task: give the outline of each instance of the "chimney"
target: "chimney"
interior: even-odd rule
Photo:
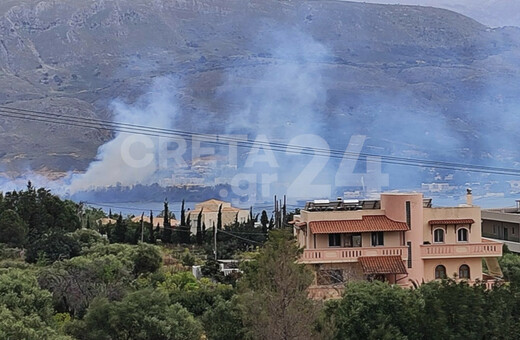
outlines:
[[[471,206],[473,205],[472,192],[472,191],[469,187],[467,190],[466,201],[466,205]]]

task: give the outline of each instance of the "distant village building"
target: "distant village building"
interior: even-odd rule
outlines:
[[[480,208],[472,205],[472,195],[468,193],[466,204],[458,207],[437,208],[431,207],[431,200],[425,200],[420,193],[401,194],[393,193],[380,194],[380,199],[367,201],[346,200],[309,202],[293,220],[295,235],[300,246],[305,248],[299,262],[309,265],[315,274],[314,282],[310,288],[310,295],[315,298],[339,297],[346,281],[353,280],[382,280],[405,287],[413,287],[425,282],[449,277],[459,280],[466,280],[471,284],[481,279],[491,286],[502,275],[497,258],[502,255],[502,243],[482,238],[481,229]],[[491,277],[482,273],[482,259],[486,261]]]
[[[232,206],[231,203],[215,199],[211,199],[206,201],[196,204],[194,209],[186,213],[186,219],[189,216],[191,224],[191,231],[194,235],[196,232],[198,215],[202,209],[202,220],[206,227],[207,228],[212,228],[213,226],[217,226],[219,206],[222,206],[222,228],[234,224],[236,220],[240,223],[248,222],[249,218],[249,210],[240,209]]]
[[[117,220],[104,217],[106,218],[101,218],[96,221],[98,224],[103,225],[115,225],[117,222]],[[162,217],[154,217],[153,220],[153,226],[163,228],[164,224],[164,218]],[[173,227],[180,225],[179,221],[175,219],[170,219],[170,225]],[[131,217],[131,221],[136,223],[140,223],[141,219],[141,216],[137,216],[132,218]],[[150,223],[150,216],[145,215],[142,220],[146,223]]]
[[[164,226],[164,217],[154,217],[153,220],[153,226],[156,227],[163,228]],[[175,219],[170,219],[170,225],[173,229],[174,228],[180,225],[180,221],[179,221]],[[131,217],[131,221],[136,223],[140,223],[141,221],[141,216],[136,216],[132,218]],[[150,217],[145,215],[142,220],[146,223],[150,223],[151,220]]]
[[[117,220],[111,218],[106,217],[102,218],[101,218],[95,221],[99,225],[105,225],[114,224],[114,226],[117,222]]]
[[[520,253],[520,200],[517,200],[515,207],[492,209],[488,209],[482,210],[482,232],[483,236],[496,240],[498,240],[506,244],[511,251]]]

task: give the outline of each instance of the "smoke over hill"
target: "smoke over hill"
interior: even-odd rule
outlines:
[[[520,126],[518,115],[520,84],[520,29],[510,28],[491,29],[471,19],[446,10],[408,6],[393,6],[331,1],[241,1],[235,0],[155,1],[81,2],[74,1],[46,2],[29,0],[0,3],[0,79],[0,102],[7,106],[208,134],[205,139],[143,137],[127,145],[131,163],[153,155],[152,163],[128,167],[121,149],[128,136],[99,130],[20,120],[0,115],[2,156],[0,166],[5,175],[15,177],[29,170],[47,176],[62,176],[72,192],[94,185],[149,183],[162,181],[164,185],[232,182],[237,191],[267,197],[276,192],[292,191],[295,196],[307,196],[299,190],[305,185],[315,196],[331,196],[336,187],[400,187],[451,175],[451,170],[432,171],[400,166],[380,165],[376,159],[340,165],[342,159],[322,154],[311,157],[288,151],[278,143],[342,151],[347,150],[376,154],[499,166],[516,166],[519,156],[513,137]],[[481,177],[454,174],[456,182],[481,181]],[[239,147],[244,139],[257,140],[256,146]],[[215,143],[216,135],[232,136],[224,143]],[[373,175],[382,172],[390,177]]]

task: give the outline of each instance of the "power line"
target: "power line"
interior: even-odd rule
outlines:
[[[508,168],[430,160],[381,155],[368,153],[359,153],[330,149],[293,145],[282,143],[245,140],[230,136],[212,135],[169,129],[132,124],[111,122],[106,120],[77,117],[62,114],[0,106],[0,116],[39,122],[105,130],[116,132],[153,136],[184,137],[203,141],[209,144],[226,145],[233,143],[241,147],[265,147],[277,152],[327,157],[335,159],[350,159],[355,160],[365,157],[367,162],[380,162],[386,164],[456,170],[471,172],[516,176],[520,176],[520,170]],[[208,140],[208,136],[215,137],[216,140]]]
[[[225,231],[219,228],[218,233],[222,233],[227,234],[234,237],[248,242],[255,243],[260,245],[264,244],[263,243],[255,241],[239,236],[233,234]]]

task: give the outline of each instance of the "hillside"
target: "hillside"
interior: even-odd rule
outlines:
[[[130,104],[148,90],[153,78],[171,74],[177,85],[174,97],[179,111],[170,123],[178,129],[202,132],[265,132],[280,140],[289,140],[297,131],[321,134],[333,146],[343,147],[351,134],[360,133],[370,136],[372,145],[384,148],[387,153],[449,158],[449,153],[472,160],[490,157],[501,160],[516,157],[516,148],[511,141],[520,123],[514,114],[518,106],[520,85],[520,30],[513,28],[491,29],[471,19],[450,11],[423,7],[354,3],[338,1],[212,0],[128,0],[112,1],[48,0],[9,0],[0,2],[0,103],[14,107],[108,119],[112,119],[111,101],[117,98]],[[95,155],[98,147],[112,137],[105,132],[16,120],[0,116],[1,169],[12,174],[28,169],[54,174],[69,170],[83,171]],[[289,129],[269,130],[273,117]],[[307,125],[317,119],[320,123],[310,131]],[[498,147],[501,155],[489,154]],[[269,120],[267,125],[258,116]]]

